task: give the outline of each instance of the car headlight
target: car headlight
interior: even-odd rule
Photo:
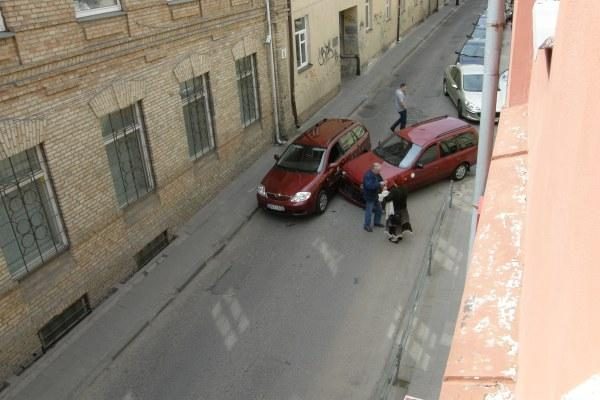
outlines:
[[[262,185],[262,184],[258,186],[257,191],[257,192],[260,196],[267,197],[266,189],[264,185]]]
[[[465,107],[470,111],[475,112],[479,112],[481,108],[474,103],[468,100],[465,100]]]
[[[303,202],[309,199],[311,195],[311,193],[309,192],[298,192],[292,197],[291,202],[296,203]]]

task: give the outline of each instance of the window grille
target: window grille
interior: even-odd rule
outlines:
[[[119,0],[74,0],[74,4],[76,12],[77,17],[82,17],[104,13],[108,12],[121,11],[121,5]]]
[[[0,161],[0,245],[11,276],[15,278],[21,277],[42,264],[66,248],[67,240],[65,232],[41,147],[37,146]]]
[[[127,206],[154,189],[154,185],[150,162],[142,120],[140,103],[137,103],[128,107],[109,114],[101,119],[101,129],[108,157],[110,169],[114,184],[117,200],[121,207]]]
[[[260,115],[260,112],[258,100],[258,90],[256,74],[256,58],[254,54],[240,59],[236,61],[236,71],[239,95],[240,99],[241,121],[244,127],[248,126],[259,119]]]
[[[197,158],[214,149],[215,145],[213,126],[212,101],[210,90],[210,85],[208,73],[184,82],[180,85],[186,131],[189,153],[190,157]]]
[[[91,312],[91,310],[86,294],[62,312],[54,317],[39,330],[38,334],[44,351],[46,350],[54,344],[71,330]]]

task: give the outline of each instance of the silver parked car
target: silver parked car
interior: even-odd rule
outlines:
[[[472,65],[451,65],[446,68],[443,81],[443,93],[450,98],[457,108],[458,116],[464,118],[476,121],[480,120],[481,116],[483,81],[483,75],[484,69],[483,65],[470,64]],[[496,108],[496,120],[499,118],[500,112],[505,102],[507,82],[508,82],[508,71],[504,71],[500,76]]]

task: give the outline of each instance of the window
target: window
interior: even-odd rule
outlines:
[[[391,0],[385,0],[385,16],[386,20],[390,20],[391,18]]]
[[[365,25],[366,29],[371,29],[372,27],[372,0],[365,0]]]
[[[6,30],[6,28],[4,24],[4,22],[1,11],[0,12],[0,32],[2,32]]]
[[[194,78],[182,83],[180,89],[183,105],[183,111],[186,129],[189,153],[191,158],[197,158],[215,148],[212,118],[212,110],[210,94],[210,87],[208,73],[201,76]]]
[[[339,143],[340,146],[344,153],[348,151],[355,143],[355,138],[351,130],[349,132],[345,134],[340,138]]]
[[[357,141],[365,135],[365,128],[361,126],[358,126],[353,129],[354,135]]]
[[[309,64],[308,55],[308,45],[307,34],[308,16],[303,17],[295,20],[294,24],[295,30],[296,61],[297,67],[299,69],[304,67]]]
[[[251,125],[254,122],[259,119],[260,115],[258,100],[258,91],[256,73],[256,58],[254,54],[240,59],[236,61],[236,67],[237,81],[240,100],[241,120],[244,127]]]
[[[0,245],[11,276],[17,278],[26,274],[66,248],[67,241],[54,193],[48,174],[46,163],[40,145],[27,150],[0,161]]]
[[[276,165],[283,169],[294,171],[314,173],[322,169],[322,164],[325,152],[324,148],[313,147],[292,143],[281,156]]]
[[[77,17],[82,17],[121,10],[120,0],[74,0],[74,3]]]
[[[418,163],[424,165],[426,165],[434,161],[438,158],[438,154],[437,147],[438,146],[434,145],[425,150],[425,151],[419,159]]]
[[[456,137],[451,137],[453,138],[446,139],[440,142],[440,149],[441,155],[442,157],[447,156],[453,154],[458,150],[458,146],[456,142]]]
[[[117,200],[121,207],[125,207],[152,190],[154,186],[146,142],[142,122],[140,105],[137,103],[128,107],[109,114],[101,119],[102,134],[109,161],[110,169],[114,184]]]
[[[472,147],[477,146],[477,139],[474,134],[469,132],[465,132],[456,137],[455,139],[458,150],[461,150]]]

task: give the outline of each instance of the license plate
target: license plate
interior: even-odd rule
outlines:
[[[267,204],[266,206],[267,208],[275,211],[279,211],[281,212],[285,211],[285,207],[279,205],[271,204]]]

